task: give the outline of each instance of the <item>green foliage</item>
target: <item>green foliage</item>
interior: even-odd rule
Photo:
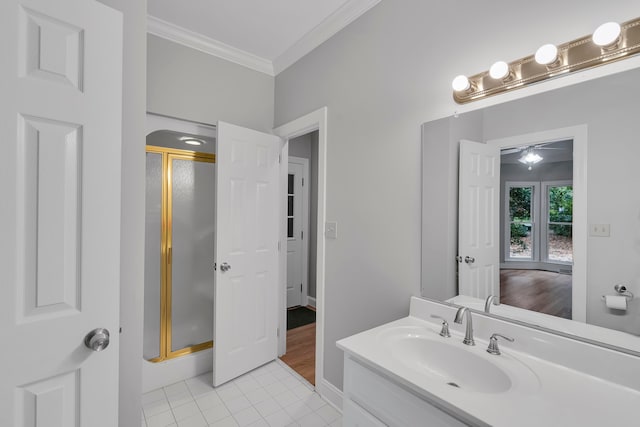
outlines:
[[[510,199],[509,203],[510,211],[510,217],[512,221],[529,221],[531,216],[531,201],[533,193],[533,187],[512,187],[510,190]]]
[[[554,234],[568,237],[572,235],[572,229],[571,225],[572,221],[573,194],[573,190],[572,186],[549,187],[549,222],[556,222],[569,223],[567,224],[550,224],[549,227]]]

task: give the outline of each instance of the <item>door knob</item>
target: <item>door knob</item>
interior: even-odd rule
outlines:
[[[109,344],[109,339],[110,335],[108,330],[104,328],[96,328],[87,334],[84,340],[84,343],[86,347],[94,351],[101,351],[105,349]]]
[[[221,264],[220,269],[223,273],[231,269],[231,266],[227,263],[225,262]]]
[[[464,259],[467,264],[471,264],[475,262],[475,258],[474,257],[466,256],[465,259]]]

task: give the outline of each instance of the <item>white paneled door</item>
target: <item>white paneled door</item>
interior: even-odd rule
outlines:
[[[217,133],[216,186],[216,265],[214,308],[214,354],[213,383],[217,386],[277,358],[277,326],[279,278],[280,199],[280,161],[279,156],[282,142],[279,137],[218,121]]]
[[[118,375],[119,285],[122,44],[122,17],[119,13],[95,1],[81,0],[1,0],[0,5],[0,138],[2,148],[2,166],[0,170],[0,193],[4,199],[0,211],[0,269],[2,276],[0,287],[0,340],[3,346],[0,369],[0,426],[116,427],[118,417]],[[105,328],[86,345],[85,337],[96,328]],[[90,350],[106,345],[105,329],[110,333],[110,343],[101,351]]]
[[[459,266],[459,294],[483,298],[492,295],[499,296],[499,216],[500,152],[498,147],[470,141],[460,141],[459,191],[459,242],[458,246]]]
[[[306,305],[306,298],[303,291],[306,291],[307,257],[307,248],[308,235],[307,231],[308,215],[308,199],[304,193],[304,185],[309,183],[307,178],[305,183],[305,178],[308,174],[308,159],[289,157],[287,183],[287,307]]]

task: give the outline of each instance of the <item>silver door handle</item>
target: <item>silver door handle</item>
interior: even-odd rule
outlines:
[[[96,328],[87,334],[84,340],[85,346],[90,349],[97,352],[104,350],[109,344],[109,339],[110,335],[108,330],[104,328]]]
[[[475,262],[475,258],[474,257],[466,256],[465,259],[464,259],[467,264],[471,264]]]
[[[231,269],[231,266],[227,263],[225,262],[221,264],[220,269],[223,273]]]

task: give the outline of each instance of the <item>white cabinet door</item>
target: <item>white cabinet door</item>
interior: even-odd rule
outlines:
[[[499,218],[500,152],[498,147],[470,141],[460,141],[459,193],[459,237],[458,254],[461,259],[459,266],[459,294],[482,298],[492,294],[498,296],[500,291],[499,278]]]
[[[0,215],[0,270],[3,274],[0,289],[0,336],[4,348],[0,373],[0,426],[71,426],[116,427],[118,417],[118,373],[120,210],[122,55],[122,17],[119,13],[95,1],[77,0],[3,0],[0,4],[0,135],[3,163],[0,169],[0,193],[4,197]],[[106,328],[110,333],[110,344],[103,351],[95,352],[85,346],[84,337],[95,328]]]
[[[216,257],[217,267],[215,279],[214,314],[214,385],[217,386],[272,360],[277,357],[277,329],[279,268],[278,247],[280,232],[280,169],[279,156],[282,143],[279,137],[236,126],[218,121],[216,196]]]

